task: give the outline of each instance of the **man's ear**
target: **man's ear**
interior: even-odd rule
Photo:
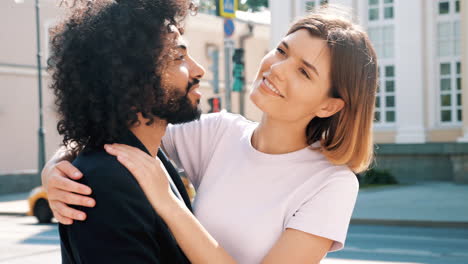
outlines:
[[[317,117],[324,118],[329,117],[340,111],[345,105],[345,102],[340,98],[328,98],[323,104],[320,108],[318,112],[316,114]]]

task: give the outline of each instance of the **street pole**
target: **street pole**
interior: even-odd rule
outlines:
[[[244,50],[245,51],[245,40],[253,36],[253,27],[254,27],[252,23],[248,23],[247,25],[248,27],[248,31],[247,33],[240,36],[240,42],[239,40],[240,45],[240,49]],[[239,111],[240,115],[244,116],[245,114],[245,86],[246,86],[244,81],[244,88],[243,86],[239,94]],[[245,52],[244,53],[244,63],[245,61]]]
[[[42,92],[42,71],[41,62],[40,29],[40,13],[39,0],[35,0],[36,22],[36,29],[37,51],[37,70],[38,78],[39,112],[39,118],[38,141],[38,173],[40,173],[45,164],[45,133],[43,125],[43,115]]]
[[[225,91],[225,98],[226,110],[231,113],[231,101],[232,79],[232,56],[234,43],[231,39],[225,38],[224,43],[224,56],[225,64],[225,83],[224,87]]]

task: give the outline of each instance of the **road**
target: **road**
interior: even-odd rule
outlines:
[[[347,260],[367,260],[363,263],[378,263],[387,264],[391,263],[444,264],[468,264],[468,230],[456,228],[431,228],[409,227],[373,226],[353,225],[349,229],[347,242],[345,248],[341,251],[328,254],[327,258]],[[341,263],[354,263],[356,262],[346,261]],[[324,264],[329,262],[323,261]]]
[[[468,264],[468,230],[452,228],[428,228],[373,226],[351,225],[346,246],[342,251],[329,254],[322,264]],[[51,264],[60,263],[60,251],[58,230],[56,224],[38,225],[34,217],[0,215],[0,264],[6,263],[11,264],[40,264],[46,263]]]
[[[42,264],[46,263],[51,264],[60,263],[60,244],[58,232],[56,224],[37,224],[35,217],[15,216],[6,216],[0,215],[0,263],[17,264]]]

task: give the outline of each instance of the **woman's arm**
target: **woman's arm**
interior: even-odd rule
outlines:
[[[229,255],[198,221],[180,200],[170,190],[167,173],[159,160],[155,159],[138,149],[129,146],[118,144],[106,145],[105,149],[109,154],[117,156],[118,160],[134,175],[154,208],[167,224],[183,251],[192,263],[232,263],[236,263],[233,257]],[[331,240],[293,229],[287,229],[266,256],[262,263],[319,263],[328,251],[332,243]]]
[[[47,194],[48,201],[55,218],[61,223],[67,225],[72,224],[74,220],[82,220],[86,219],[86,213],[71,208],[67,204],[79,205],[87,207],[94,207],[95,203],[94,199],[83,195],[91,195],[91,189],[87,186],[74,181],[79,179],[84,175],[69,162],[74,158],[65,147],[61,147],[47,163],[41,173],[42,184]]]
[[[217,263],[237,263],[207,231],[189,210],[184,206],[183,202],[176,198],[171,201],[168,200],[166,208],[158,211],[159,214],[167,224],[177,241],[179,245],[192,263],[212,263],[215,259]],[[320,263],[330,248],[333,242],[329,239],[313,235],[294,229],[286,229],[262,262],[266,264],[298,263]],[[152,203],[161,203],[161,201],[156,201]]]

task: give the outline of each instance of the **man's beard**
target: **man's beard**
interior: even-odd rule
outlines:
[[[158,94],[156,103],[152,109],[152,114],[166,121],[171,124],[180,124],[200,119],[201,114],[201,110],[199,106],[199,100],[194,106],[188,96],[189,91],[192,87],[200,82],[198,79],[193,79],[195,80],[189,82],[186,88],[186,92],[185,93],[181,91],[175,87],[165,87],[161,88]]]

